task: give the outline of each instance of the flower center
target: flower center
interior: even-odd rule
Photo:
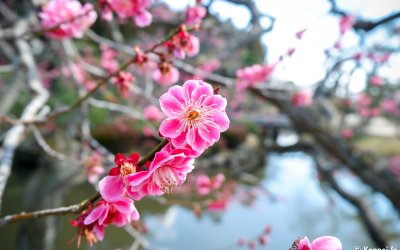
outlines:
[[[168,194],[171,193],[173,188],[177,186],[177,182],[172,170],[167,165],[156,170],[156,172],[153,176],[153,180],[159,187],[161,191]]]
[[[196,119],[200,116],[200,112],[197,111],[197,110],[191,109],[193,110],[188,111],[186,115],[186,118],[190,120],[191,121],[195,120]]]
[[[120,174],[121,178],[123,178],[128,175],[136,172],[136,169],[134,165],[126,161],[121,165],[120,170]]]

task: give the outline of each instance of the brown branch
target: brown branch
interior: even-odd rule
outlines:
[[[8,224],[16,222],[22,220],[30,219],[34,219],[47,216],[57,215],[62,215],[75,213],[79,213],[86,209],[89,205],[93,203],[101,197],[100,193],[96,192],[93,196],[77,204],[65,207],[61,207],[52,209],[47,209],[31,212],[22,212],[18,214],[8,215],[0,219],[0,227]],[[155,153],[159,151],[168,143],[168,139],[164,139],[157,145],[137,163],[138,166],[142,166],[148,161],[149,161],[154,157]]]
[[[338,194],[354,206],[358,211],[364,225],[368,232],[370,236],[378,247],[384,248],[390,245],[388,241],[382,232],[380,223],[379,222],[371,210],[365,202],[360,198],[350,193],[345,190],[337,183],[335,179],[332,175],[332,172],[323,167],[322,161],[319,157],[315,157],[317,169],[321,175],[330,185]]]
[[[375,22],[368,21],[362,20],[357,21],[353,26],[354,29],[357,30],[362,30],[366,32],[368,32],[374,29],[379,26],[390,22],[398,18],[400,18],[400,12],[397,12],[393,14],[385,17]]]

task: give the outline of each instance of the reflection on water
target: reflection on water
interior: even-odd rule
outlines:
[[[237,201],[230,202],[226,212],[220,213],[205,213],[201,219],[196,218],[191,210],[179,206],[163,207],[153,201],[141,202],[139,208],[142,215],[142,219],[149,228],[149,234],[145,236],[151,243],[150,249],[196,250],[219,249],[235,249],[239,248],[236,243],[240,238],[251,239],[256,239],[267,225],[273,226],[269,239],[269,244],[259,249],[288,249],[294,239],[298,236],[307,236],[311,239],[324,235],[333,235],[341,239],[344,249],[352,249],[356,246],[373,246],[368,236],[359,220],[355,209],[335,193],[319,183],[311,158],[302,153],[291,153],[282,155],[272,154],[268,157],[268,165],[265,169],[265,179],[260,184],[279,198],[274,200],[264,195],[259,195],[251,206],[247,206]],[[368,196],[368,200],[378,213],[380,219],[386,222],[383,230],[395,240],[394,245],[400,245],[400,238],[398,233],[400,229],[397,216],[388,201],[380,195],[369,195],[370,191],[350,175],[338,174],[340,182],[343,186],[359,195]],[[93,249],[128,249],[133,242],[132,238],[125,230],[111,227],[106,231],[106,241],[96,245]],[[67,243],[73,236],[75,230],[68,225],[68,217],[64,217],[60,219],[56,244],[56,249],[72,249]],[[0,229],[0,238],[4,249],[14,249],[17,232],[17,225],[13,225],[8,229]],[[93,192],[89,187],[85,189],[81,186],[76,188],[68,195],[66,204],[74,202],[88,196]],[[7,196],[7,203],[19,196]],[[22,249],[32,249],[28,247]]]

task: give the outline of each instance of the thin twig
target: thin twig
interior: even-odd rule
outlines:
[[[74,213],[79,213],[86,209],[89,205],[93,203],[101,197],[100,193],[96,192],[93,196],[77,204],[66,207],[63,207],[51,209],[47,209],[31,212],[24,212],[12,215],[8,215],[0,219],[0,227],[10,223],[16,222],[20,220],[40,218],[40,217],[56,215],[62,215]],[[138,166],[142,166],[148,161],[149,161],[154,157],[155,153],[159,151],[168,143],[168,139],[164,139],[157,145],[146,155],[137,163]]]

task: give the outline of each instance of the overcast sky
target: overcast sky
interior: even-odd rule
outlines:
[[[275,72],[274,77],[284,80],[293,81],[301,88],[310,88],[320,79],[324,76],[326,69],[325,65],[326,59],[324,52],[327,48],[332,47],[339,37],[338,17],[329,15],[330,3],[325,0],[256,0],[259,10],[276,18],[275,26],[273,31],[264,35],[263,41],[268,47],[268,55],[265,61],[270,63],[274,62],[291,47],[295,47],[296,51],[292,58],[285,61]],[[338,0],[337,3],[339,7],[355,15],[371,19],[378,19],[400,9],[400,0]],[[246,8],[231,4],[224,1],[214,1],[211,11],[218,14],[222,20],[231,19],[238,28],[245,29],[250,19],[250,14]],[[400,79],[400,56],[392,58],[390,62],[391,67],[383,71],[386,77]],[[360,72],[351,79],[351,90],[357,92],[365,86],[366,76]],[[167,0],[166,2],[174,9],[182,10],[195,1],[190,0]],[[343,47],[353,47],[357,45],[357,36],[352,32],[348,32],[343,39]],[[305,28],[307,30],[302,40],[297,40],[293,34]]]

